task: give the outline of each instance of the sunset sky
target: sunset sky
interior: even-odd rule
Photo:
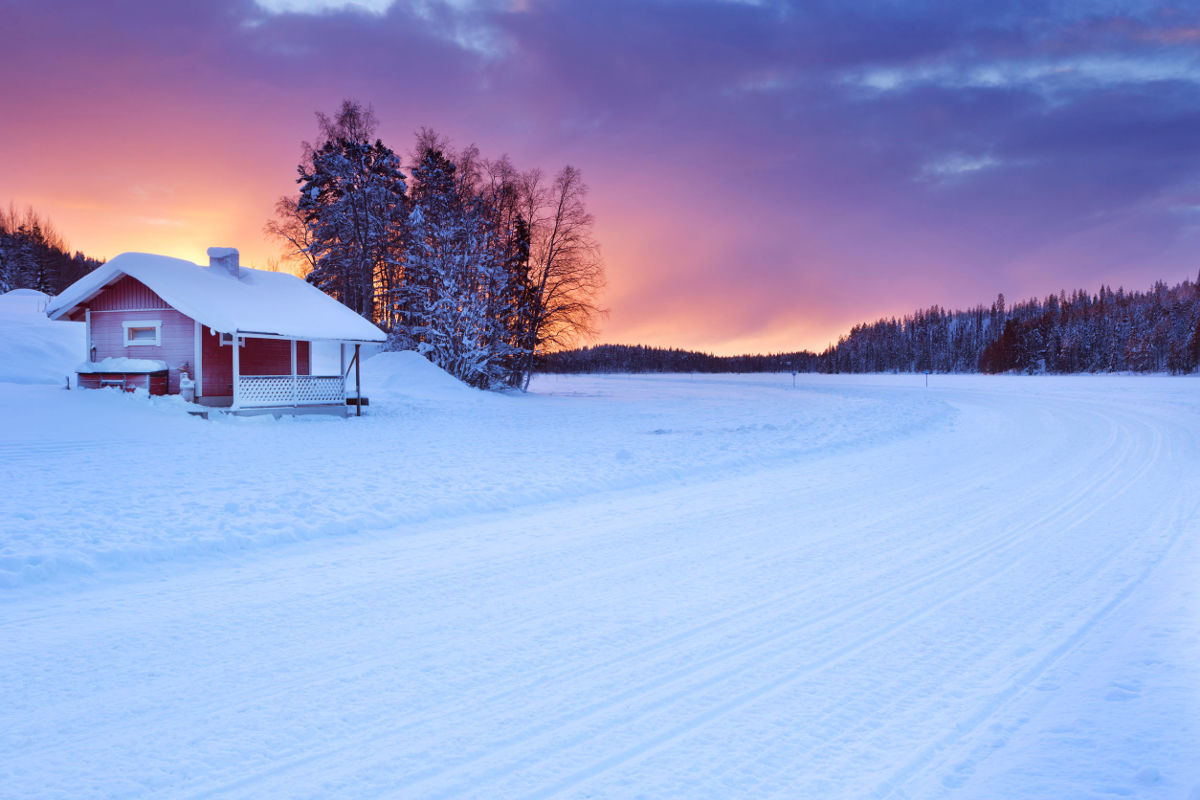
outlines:
[[[936,304],[954,308],[1107,283],[1147,289],[1157,278],[1174,283],[1200,272],[1200,4],[896,2],[565,2],[254,0],[75,2],[1,0],[0,202],[34,206],[75,248],[100,258],[139,249],[203,261],[207,245],[238,246],[244,263],[262,266],[279,251],[261,232],[278,196],[292,192],[301,141],[316,136],[315,110],[334,111],[344,97],[373,105],[384,142],[407,155],[417,127],[430,126],[460,145],[477,144],[485,156],[509,155],[518,167],[582,168],[607,266],[609,310],[598,341],[686,347],[722,353],[823,348],[856,322]]]

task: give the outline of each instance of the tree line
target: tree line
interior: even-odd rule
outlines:
[[[625,345],[605,344],[543,354],[537,361],[537,371],[547,373],[734,373],[753,372],[818,371],[818,355],[806,351],[761,355],[718,356],[707,353],[674,348],[659,348],[641,345]]]
[[[48,221],[31,208],[19,213],[11,203],[7,210],[0,208],[0,294],[19,288],[33,289],[51,295],[56,295],[69,285],[104,262],[78,252],[71,253],[64,240]]]
[[[620,345],[603,345],[544,355],[538,367],[546,372],[721,372],[794,371],[829,373],[904,372],[993,373],[1168,372],[1174,374],[1194,373],[1200,365],[1200,279],[1169,287],[1160,280],[1149,291],[1129,291],[1103,286],[1094,294],[1079,290],[1008,305],[1002,293],[992,305],[951,312],[935,306],[905,316],[856,325],[821,354],[804,351],[771,355],[719,357],[689,351]]]
[[[820,356],[822,372],[922,371],[1003,373],[1160,372],[1183,374],[1195,371],[1200,360],[1200,292],[1196,283],[1186,280],[1170,288],[1160,280],[1148,291],[1129,291],[1103,286],[1094,294],[1082,290],[1032,299],[1008,307],[1002,294],[990,306],[951,312],[935,307],[907,316],[857,326]]]
[[[407,176],[397,153],[374,136],[377,122],[371,108],[347,99],[335,117],[319,113],[317,141],[303,144],[298,195],[281,198],[265,230],[285,244],[285,258],[298,265],[308,281],[387,331],[392,349],[415,349],[458,378],[475,387],[526,386],[538,355],[564,346],[589,333],[601,312],[596,301],[605,277],[580,171],[567,165],[551,178],[538,169],[518,171],[506,157],[486,159],[474,145],[458,150],[428,128],[418,131]]]

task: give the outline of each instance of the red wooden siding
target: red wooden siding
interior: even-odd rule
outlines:
[[[292,375],[290,350],[291,344],[289,340],[277,340],[249,338],[239,357],[239,370],[242,375]],[[309,374],[309,343],[305,341],[297,341],[297,374]]]
[[[202,365],[203,373],[202,388],[203,396],[212,397],[232,397],[232,363],[230,346],[219,346],[220,336],[206,326],[202,326]]]
[[[107,287],[88,304],[94,312],[98,310],[113,311],[147,309],[171,309],[169,305],[146,285],[129,276],[125,276]]]
[[[166,362],[169,369],[169,393],[179,393],[179,371],[185,363],[194,373],[194,320],[171,308],[158,296],[141,282],[127,276],[103,290],[89,304],[91,311],[91,344],[95,351],[95,361],[110,357],[158,359]],[[160,345],[125,345],[123,321],[162,321]]]
[[[290,341],[247,338],[239,354],[239,370],[242,375],[291,375]],[[204,396],[232,396],[232,346],[219,344],[220,337],[211,333],[211,329],[203,326],[202,333],[203,384],[202,389]],[[310,347],[308,341],[297,341],[297,374],[310,374]]]

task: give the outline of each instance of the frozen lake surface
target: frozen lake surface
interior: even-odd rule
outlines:
[[[177,402],[0,382],[0,797],[791,798],[1200,798],[1200,381],[1184,377],[956,377],[802,376],[793,390],[791,375],[540,377],[526,396],[467,391],[401,353],[366,362],[372,416],[342,420],[197,420]]]

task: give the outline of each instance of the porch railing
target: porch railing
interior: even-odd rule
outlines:
[[[341,404],[345,402],[344,376],[284,375],[242,375],[238,377],[237,397],[239,407],[260,407]]]

